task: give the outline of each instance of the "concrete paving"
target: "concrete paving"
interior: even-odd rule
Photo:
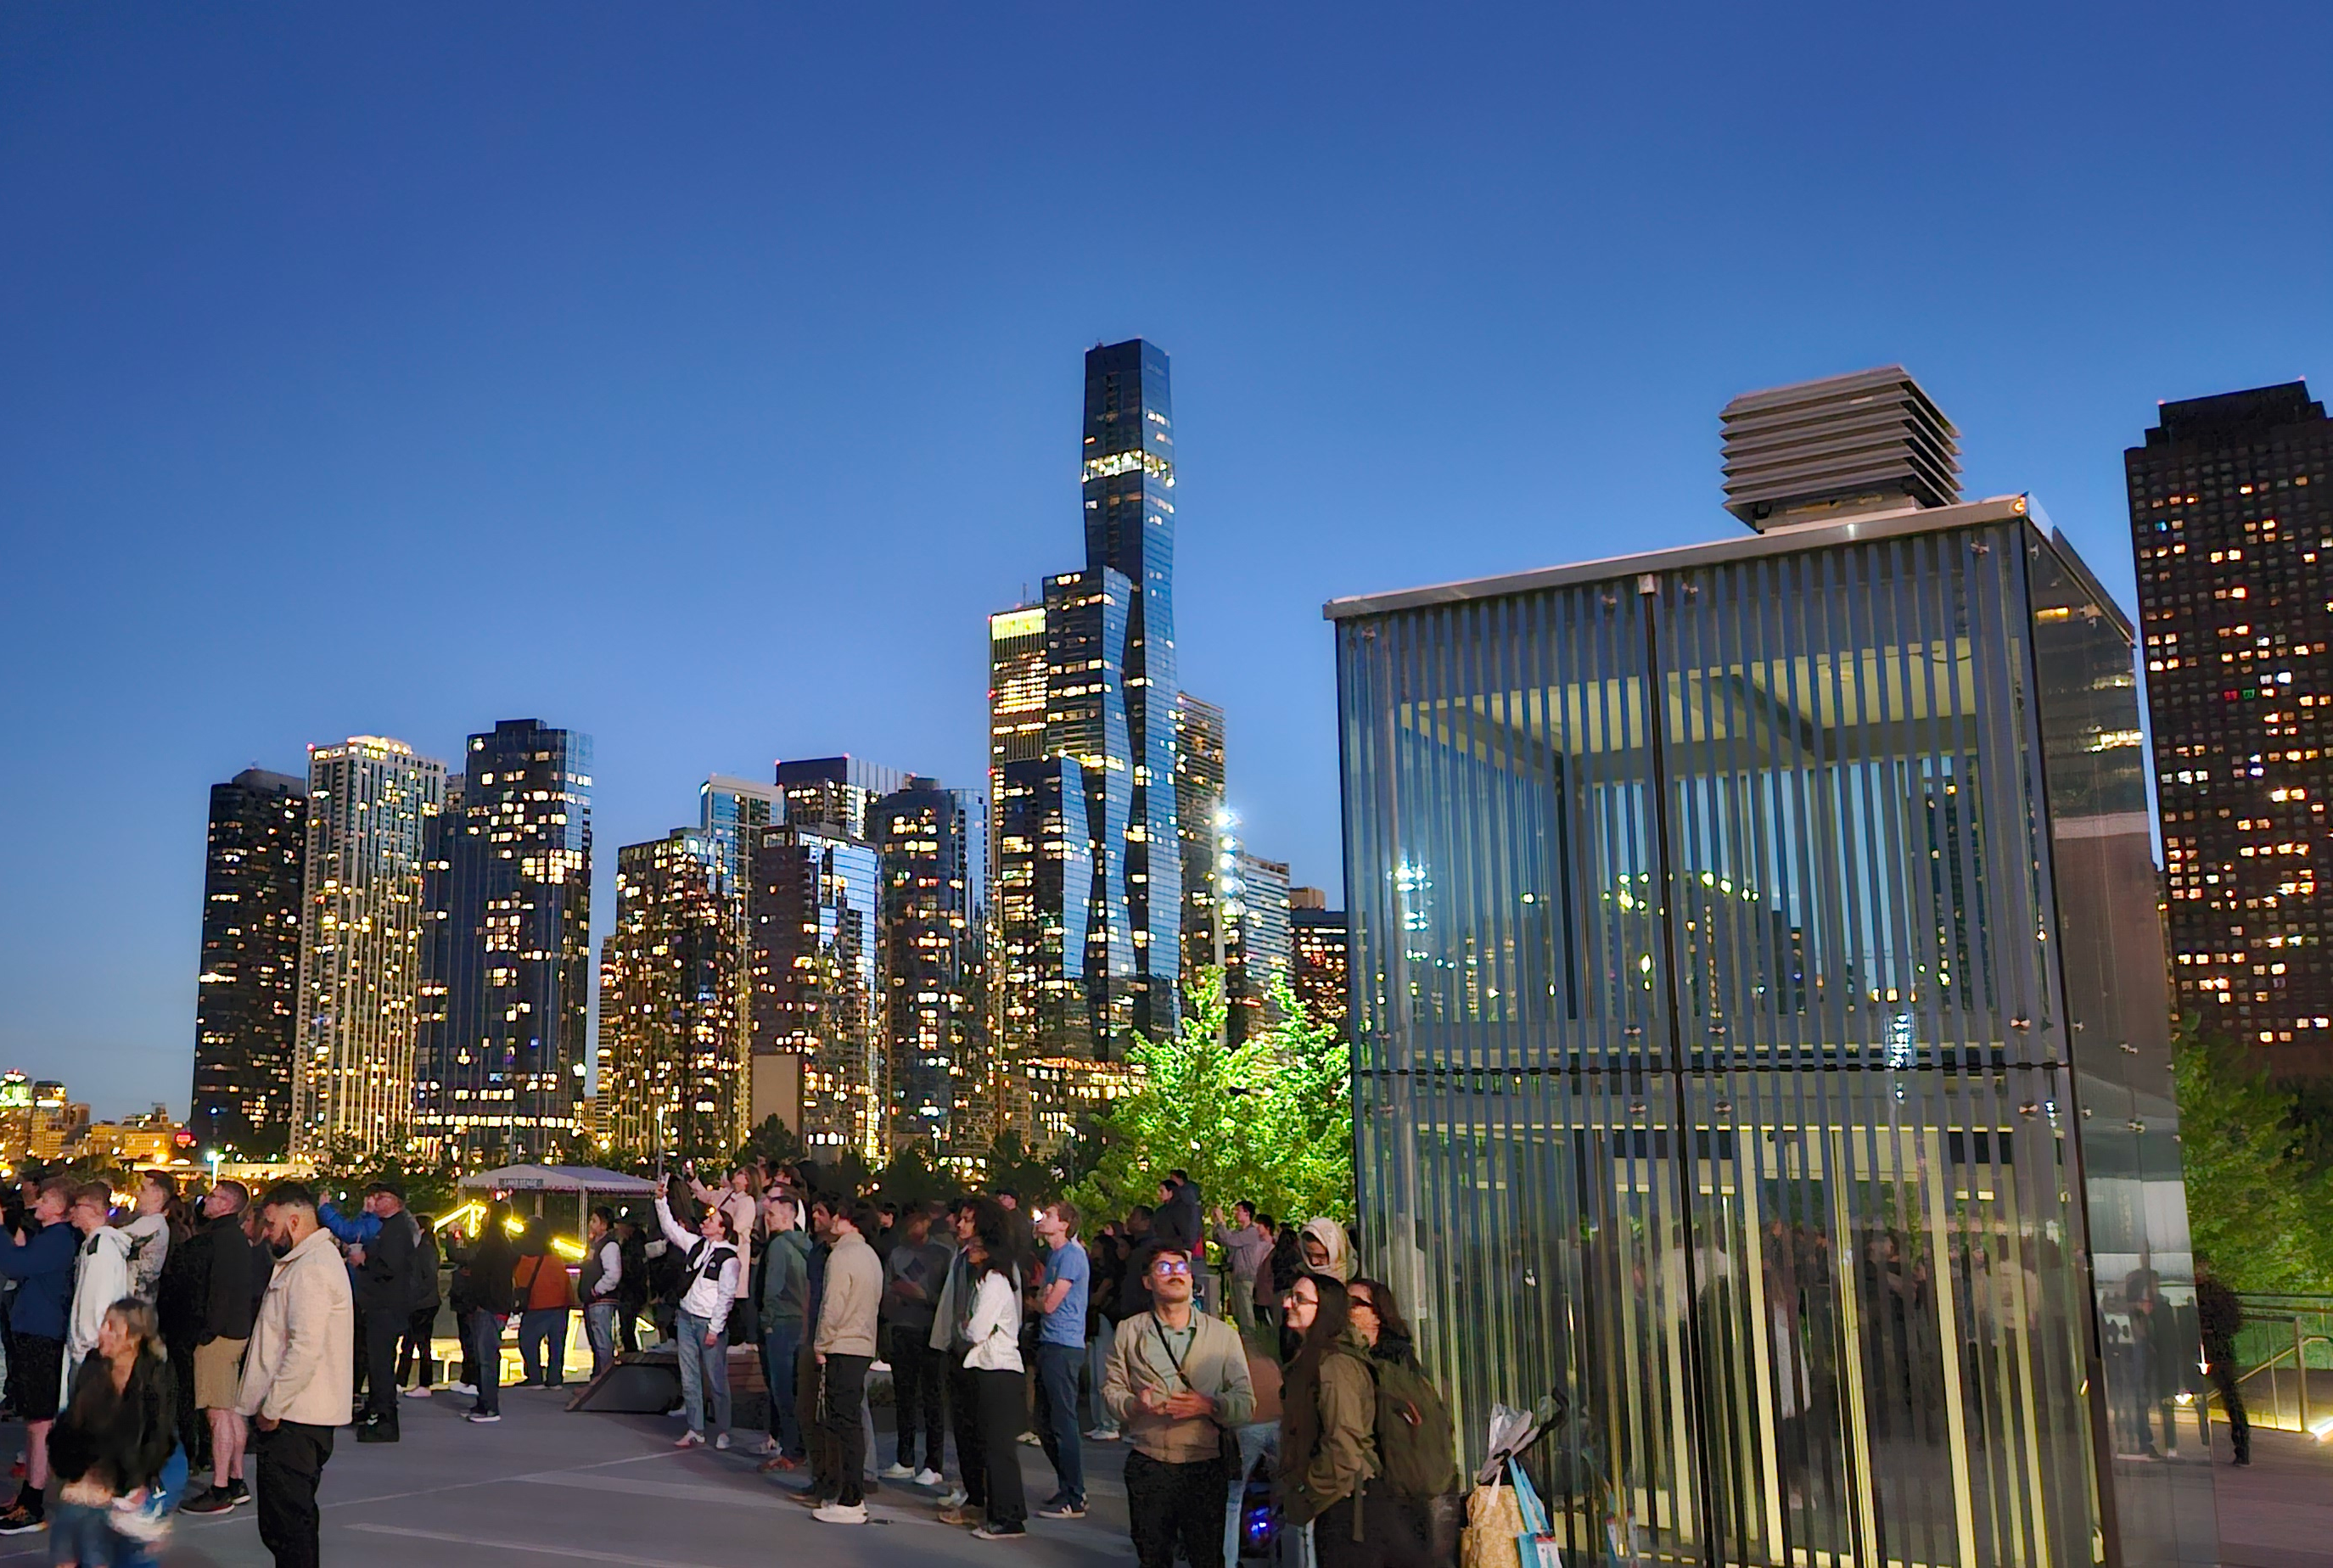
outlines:
[[[2214,1484],[2223,1568],[2326,1568],[2333,1563],[2333,1447],[2301,1433],[2256,1429],[2252,1436],[2252,1465],[2240,1468],[2230,1465],[2225,1429],[2215,1426],[2213,1435]]]
[[[1122,1444],[1086,1444],[1092,1510],[1081,1522],[1031,1521],[1027,1541],[986,1543],[934,1520],[937,1493],[889,1484],[869,1493],[869,1526],[821,1525],[791,1498],[801,1475],[756,1475],[757,1456],[670,1447],[681,1423],[663,1417],[567,1413],[568,1391],[504,1390],[502,1423],[477,1427],[458,1419],[470,1401],[447,1394],[404,1402],[400,1444],[359,1446],[350,1429],[341,1431],[322,1487],[323,1561],[339,1568],[514,1568],[562,1560],[631,1568],[759,1568],[774,1559],[811,1561],[824,1568],[887,1568],[912,1563],[1009,1563],[1079,1568],[1129,1558],[1121,1483]],[[261,1568],[271,1562],[248,1506],[224,1517],[181,1517],[161,1557],[165,1568]],[[1032,1506],[1051,1493],[1053,1475],[1039,1449],[1015,1444]],[[46,1535],[0,1539],[0,1563],[46,1560]]]

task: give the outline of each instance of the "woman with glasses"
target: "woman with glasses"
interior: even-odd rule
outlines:
[[[1375,1435],[1377,1402],[1368,1341],[1357,1328],[1349,1289],[1333,1276],[1310,1273],[1297,1280],[1285,1300],[1287,1326],[1302,1337],[1286,1372],[1282,1396],[1280,1495],[1285,1518],[1311,1526],[1314,1559],[1320,1568],[1424,1568],[1426,1555],[1408,1514],[1374,1481],[1380,1471]]]

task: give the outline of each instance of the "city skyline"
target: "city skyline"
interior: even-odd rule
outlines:
[[[595,736],[603,846],[664,834],[709,770],[762,778],[775,757],[857,751],[969,785],[983,767],[982,617],[1064,560],[1072,351],[1139,333],[1176,354],[1189,524],[1177,540],[1180,678],[1227,711],[1244,837],[1341,904],[1327,597],[1704,538],[1716,525],[1708,413],[1738,389],[1898,360],[1967,425],[1966,493],[2032,486],[2127,609],[2135,605],[2120,457],[2157,403],[2325,374],[2333,311],[2321,275],[2329,157],[2304,66],[2324,16],[2239,16],[2201,40],[2068,14],[1911,31],[1903,17],[1756,19],[1713,9],[1686,17],[1462,16],[1431,31],[1288,13],[1243,20],[1235,47],[1185,17],[1125,33],[1174,87],[1144,169],[1159,223],[1138,244],[1096,252],[1090,129],[1123,91],[1090,66],[1095,42],[1031,19],[626,17],[544,41],[513,19],[469,20],[470,48],[449,58],[433,18],[85,16],[17,11],[0,22],[24,73],[0,170],[35,245],[12,253],[0,319],[18,373],[1,392],[10,767],[0,779],[0,882],[26,894],[0,914],[0,1057],[123,1111],[183,1096],[199,952],[204,789],[249,765],[294,772],[304,745],[383,732],[450,760],[468,731],[531,712]],[[2184,185],[2279,218],[2269,245],[2228,225],[2154,221],[2165,190]],[[1946,145],[1837,135],[1839,124],[1913,112],[1952,126]],[[522,590],[556,604],[556,635],[485,643]],[[897,91],[879,104],[809,62],[879,57]],[[2182,82],[2176,138],[2131,81]],[[1819,253],[1743,237],[1810,224],[1830,237]],[[615,856],[600,855],[593,942],[610,929]],[[344,200],[349,167],[386,169],[367,202]],[[942,417],[905,387],[944,367]],[[1933,209],[1952,221],[1912,245],[1902,215]],[[136,769],[92,761],[134,735]],[[360,609],[395,634],[348,636]]]

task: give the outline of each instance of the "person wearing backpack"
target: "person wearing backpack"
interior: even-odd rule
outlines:
[[[1376,1434],[1379,1450],[1380,1481],[1436,1564],[1455,1563],[1464,1511],[1453,1425],[1446,1406],[1416,1357],[1413,1336],[1387,1284],[1359,1276],[1347,1287],[1351,1327],[1368,1343],[1377,1400]]]
[[[1286,1300],[1286,1326],[1301,1336],[1283,1383],[1279,1496],[1284,1518],[1293,1524],[1311,1525],[1316,1568],[1426,1568],[1426,1551],[1383,1476],[1378,1435],[1378,1398],[1368,1343],[1353,1326],[1347,1287],[1332,1275],[1308,1273],[1295,1281]]]

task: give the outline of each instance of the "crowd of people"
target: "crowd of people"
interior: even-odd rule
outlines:
[[[591,1209],[572,1270],[546,1223],[490,1202],[472,1229],[410,1212],[399,1182],[384,1177],[349,1211],[292,1182],[258,1195],[226,1180],[188,1203],[166,1173],[148,1177],[126,1213],[103,1186],[27,1181],[0,1216],[6,1403],[25,1429],[16,1498],[0,1515],[0,1535],[48,1530],[53,1563],[147,1563],[172,1511],[215,1515],[254,1504],[260,1535],[280,1565],[319,1561],[317,1488],[342,1425],[362,1444],[400,1441],[399,1399],[454,1392],[471,1423],[500,1421],[504,1339],[515,1324],[523,1384],[560,1387],[577,1312],[594,1373],[653,1340],[669,1341],[680,1382],[678,1447],[744,1447],[823,1524],[865,1524],[869,1487],[920,1489],[943,1522],[999,1542],[1087,1512],[1089,1448],[1122,1441],[1130,1535],[1143,1568],[1217,1568],[1277,1532],[1304,1541],[1308,1564],[1422,1564],[1451,1556],[1436,1512],[1455,1488],[1446,1415],[1417,1367],[1390,1290],[1357,1274],[1350,1238],[1332,1219],[1286,1227],[1246,1202],[1210,1214],[1184,1171],[1161,1181],[1157,1200],[1092,1229],[1067,1200],[1026,1207],[1008,1190],[905,1206],[826,1189],[811,1165],[753,1163],[707,1186],[692,1167],[658,1182],[650,1214]],[[734,1430],[731,1346],[756,1350],[768,1397],[763,1431]],[[867,1396],[878,1367],[888,1372],[895,1421],[886,1464]],[[438,1372],[431,1348],[441,1308],[451,1308],[461,1359]],[[1018,1448],[1041,1448],[1053,1485],[1032,1506]]]

